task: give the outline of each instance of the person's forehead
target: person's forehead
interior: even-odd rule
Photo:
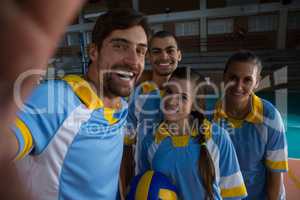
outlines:
[[[117,29],[112,31],[105,39],[105,41],[109,42],[111,39],[120,38],[124,39],[134,44],[143,44],[147,45],[147,36],[142,26],[134,26],[127,29]]]
[[[177,47],[177,44],[174,38],[170,36],[166,37],[162,37],[164,38],[157,37],[153,38],[151,42],[151,48],[165,48],[171,46]]]

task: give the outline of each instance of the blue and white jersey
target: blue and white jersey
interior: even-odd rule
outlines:
[[[26,103],[23,110],[18,114],[16,124],[13,128],[19,144],[19,150],[16,161],[22,177],[31,194],[34,199],[48,200],[59,199],[90,199],[115,200],[117,194],[120,162],[121,162],[123,146],[123,127],[125,126],[127,114],[127,104],[123,99],[118,110],[104,107],[102,100],[94,93],[89,84],[78,76],[71,75],[66,77],[62,80],[47,81],[36,88]]]
[[[125,136],[125,144],[131,144],[135,142],[136,147],[135,148],[135,152],[136,174],[140,173],[139,167],[141,158],[140,157],[141,147],[141,143],[146,135],[146,134],[150,133],[154,133],[155,129],[163,119],[163,115],[161,111],[161,105],[163,94],[164,92],[160,90],[154,82],[143,82],[137,87],[136,87],[134,92],[129,99],[129,113],[127,119],[127,132]]]
[[[179,191],[179,199],[186,200],[205,199],[206,192],[204,188],[203,182],[199,172],[200,147],[198,135],[195,131],[190,135],[173,136],[164,128],[164,124],[160,124],[155,135],[149,134],[144,138],[142,145],[142,162],[141,171],[144,172],[150,169],[152,170],[161,172],[170,178]],[[247,196],[246,190],[240,170],[234,148],[229,138],[224,129],[221,129],[217,124],[211,124],[205,120],[206,129],[205,134],[207,148],[214,164],[216,178],[213,185],[214,199],[240,199]]]
[[[274,172],[287,172],[288,167],[287,142],[283,122],[279,112],[277,110],[272,104],[265,100],[260,98],[253,94],[251,100],[252,107],[251,111],[244,120],[238,120],[228,117],[224,110],[222,108],[222,103],[220,100],[216,105],[216,112],[213,117],[214,121],[219,123],[223,128],[227,129],[236,151],[242,173],[244,178],[248,193],[248,199],[258,200],[262,199],[266,199],[266,169],[270,170]],[[284,199],[284,190],[282,190],[281,199]]]

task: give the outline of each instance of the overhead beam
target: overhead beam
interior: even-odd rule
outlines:
[[[189,11],[177,12],[165,14],[161,14],[149,15],[148,19],[150,23],[160,23],[176,21],[181,21],[198,20],[204,17],[209,18],[219,18],[231,16],[245,16],[261,14],[261,13],[280,12],[283,5],[280,3],[266,3],[264,4],[259,4],[240,6],[236,6],[221,8],[209,9]],[[68,32],[74,32],[91,30],[94,23],[87,23],[89,24],[77,25],[73,25],[68,28]],[[295,11],[300,10],[300,3],[296,2],[285,6],[289,11]],[[104,13],[102,12],[99,13],[84,15],[84,18],[94,18]]]

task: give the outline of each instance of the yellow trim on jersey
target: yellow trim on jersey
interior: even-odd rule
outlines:
[[[268,168],[269,167],[270,169],[281,170],[288,170],[288,161],[274,161],[266,160],[265,162]]]
[[[196,128],[193,128],[192,131],[191,136],[190,134],[180,135],[173,135],[167,130],[167,126],[169,126],[165,123],[161,123],[156,132],[155,137],[155,142],[156,144],[160,144],[162,140],[163,140],[167,137],[171,137],[173,147],[184,147],[188,145],[190,137],[194,137],[198,136],[198,132]],[[211,137],[211,123],[206,119],[204,119],[202,124],[201,127],[205,136],[205,139],[206,141],[210,139]]]
[[[159,192],[159,199],[164,200],[177,200],[177,194],[173,191],[166,189],[160,189]]]
[[[23,137],[24,141],[24,146],[22,150],[20,151],[19,152],[16,158],[16,160],[19,160],[26,156],[32,149],[33,147],[33,141],[31,133],[29,129],[23,121],[18,118],[16,120],[16,126],[20,131]]]
[[[252,105],[251,112],[247,115],[245,119],[239,120],[241,119],[235,119],[228,116],[225,112],[222,107],[222,101],[220,100],[216,103],[215,110],[216,108],[216,112],[214,115],[214,121],[218,122],[221,118],[223,118],[228,119],[229,123],[232,127],[233,128],[241,128],[244,121],[246,121],[257,124],[258,123],[262,123],[263,121],[263,104],[262,100],[253,93],[251,96],[252,96]]]
[[[247,195],[247,191],[245,186],[244,184],[240,186],[227,189],[221,189],[221,194],[222,198],[227,198],[240,197],[245,196]]]
[[[118,119],[113,117],[113,116],[115,112],[115,110],[110,108],[104,107],[103,111],[103,115],[105,119],[110,123],[108,124],[113,124],[117,122],[118,120]]]
[[[171,136],[171,135],[166,128],[166,126],[169,126],[165,123],[161,123],[157,130],[156,134],[155,135],[155,142],[156,144],[160,144],[162,140],[164,140],[166,137]]]
[[[165,95],[165,90],[160,90],[154,82],[152,82],[146,81],[148,82],[144,82],[141,84],[142,90],[142,94],[148,94],[156,90],[159,90],[161,98],[162,97]]]
[[[68,75],[63,78],[72,88],[77,96],[78,96],[89,109],[98,109],[103,108],[103,112],[104,118],[109,122],[107,123],[112,124],[117,123],[118,119],[113,117],[114,113],[115,113],[115,109],[104,107],[104,103],[103,102],[93,90],[90,85],[89,83],[79,76],[75,75]]]
[[[124,144],[127,145],[132,145],[136,143],[136,137],[132,137],[129,135],[125,135],[124,138]]]
[[[104,107],[103,101],[99,98],[97,94],[94,92],[89,83],[79,76],[75,75],[68,75],[63,78],[72,88],[75,93],[83,102],[89,109],[98,109]]]
[[[152,178],[154,174],[154,171],[147,171],[141,178],[137,186],[135,197],[135,199],[142,200],[147,200],[148,198],[149,189],[150,187]]]
[[[189,141],[190,135],[176,135],[178,136],[173,136],[171,137],[173,146],[176,147],[184,147],[188,145]]]
[[[157,87],[154,83],[150,82],[145,82],[143,83],[142,84],[142,93],[145,94],[149,94],[151,92],[156,90],[157,88]]]
[[[261,99],[257,96],[254,94],[252,94],[252,109],[250,113],[247,116],[245,120],[249,122],[256,123],[262,123],[263,121],[263,103]]]

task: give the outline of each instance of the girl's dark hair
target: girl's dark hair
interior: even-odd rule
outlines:
[[[224,74],[225,74],[232,63],[239,62],[254,62],[258,68],[258,72],[260,73],[262,69],[262,63],[259,57],[254,54],[253,52],[247,50],[243,50],[236,53],[235,53],[231,56],[229,58],[226,63],[224,70]]]
[[[141,26],[144,30],[148,38],[150,34],[150,30],[148,22],[146,18],[143,14],[132,9],[124,8],[117,8],[109,11],[98,17],[96,23],[92,32],[92,41],[97,47],[101,48],[104,39],[108,37],[114,30],[121,29],[126,29],[130,28],[134,26]]]
[[[200,134],[199,135],[200,150],[199,169],[200,177],[202,178],[203,182],[204,188],[206,191],[205,199],[212,200],[214,199],[213,186],[213,184],[215,180],[215,171],[214,164],[206,145],[206,140],[205,136],[201,127],[204,117],[198,110],[196,110],[191,112],[191,114],[195,119],[199,120],[199,127],[198,129]],[[190,79],[195,85],[201,81],[202,80],[203,80],[199,74],[193,70],[192,70],[188,67],[179,67],[172,73],[171,78],[175,78],[187,80]]]

